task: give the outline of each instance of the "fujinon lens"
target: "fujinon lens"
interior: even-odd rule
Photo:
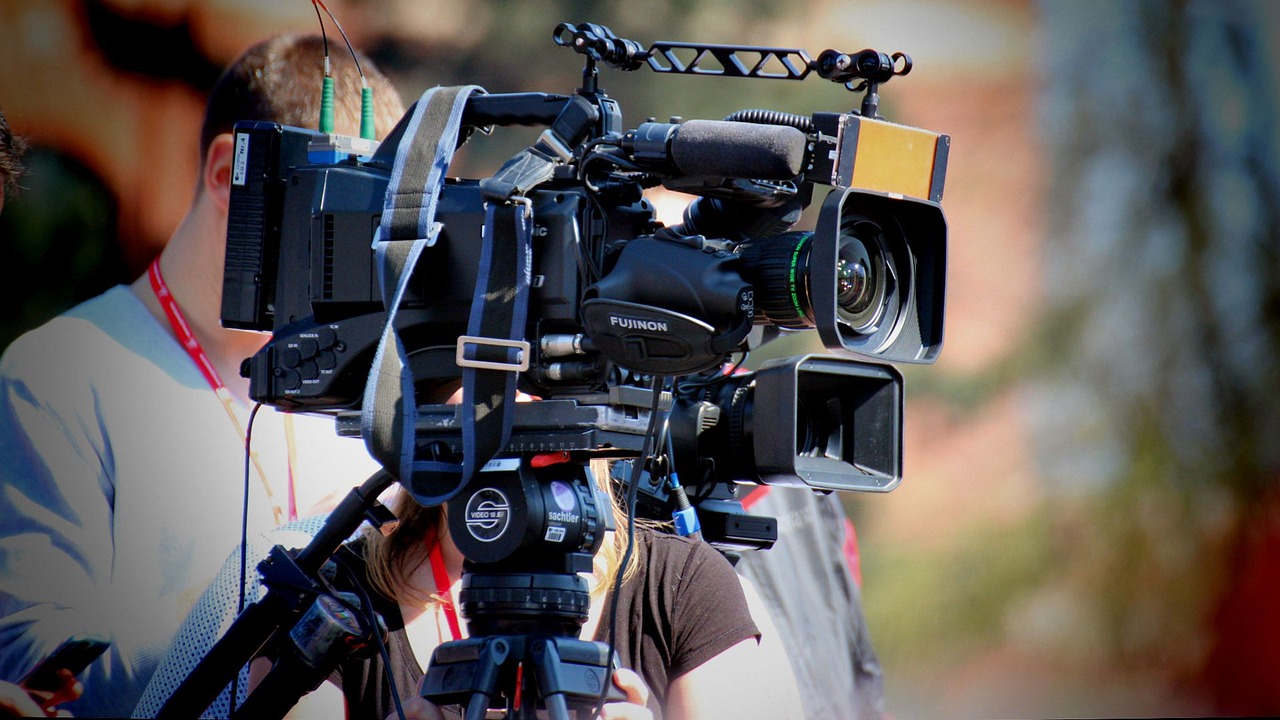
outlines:
[[[741,273],[755,288],[755,306],[758,323],[763,321],[782,328],[801,329],[813,327],[813,314],[810,287],[812,280],[810,263],[812,234],[807,232],[790,232],[771,237],[749,240],[739,245],[737,251],[743,262]]]
[[[869,223],[859,223],[841,235],[837,246],[836,291],[838,319],[857,333],[867,333],[875,330],[884,315],[886,294],[893,279],[879,235],[877,227]]]
[[[782,328],[799,329],[814,326],[812,287],[818,283],[834,284],[836,303],[836,319],[855,334],[873,334],[882,323],[894,320],[889,311],[896,275],[890,254],[886,247],[882,229],[875,222],[859,221],[845,224],[837,241],[836,264],[815,268],[812,263],[812,238],[810,233],[792,233],[743,243],[738,251],[744,262],[742,275],[755,285],[757,318]]]

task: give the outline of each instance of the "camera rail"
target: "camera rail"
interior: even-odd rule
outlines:
[[[907,75],[914,66],[910,56],[901,52],[887,53],[872,49],[849,53],[827,48],[815,60],[805,49],[762,46],[656,41],[646,50],[639,42],[620,37],[607,27],[592,23],[577,25],[561,22],[552,33],[556,45],[570,48],[587,58],[584,70],[584,91],[595,92],[598,62],[623,71],[634,71],[646,65],[656,73],[763,79],[802,80],[813,74],[843,85],[852,92],[865,92],[860,113],[865,117],[878,118],[878,86],[897,76]]]

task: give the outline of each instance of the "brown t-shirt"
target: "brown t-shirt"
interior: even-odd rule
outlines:
[[[661,719],[670,682],[745,639],[759,636],[732,566],[706,543],[638,528],[637,543],[641,573],[623,585],[618,604],[616,649],[624,666],[637,670],[651,690],[650,709]],[[333,678],[342,686],[350,718],[383,720],[395,711],[380,655],[371,658],[349,659],[340,666]],[[374,603],[390,629],[388,646],[398,691],[404,698],[416,693],[423,676],[422,666],[411,650],[397,605],[375,594]],[[606,611],[593,640],[608,643],[610,597],[604,599]]]

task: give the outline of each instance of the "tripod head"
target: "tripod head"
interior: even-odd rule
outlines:
[[[611,685],[610,676],[621,664],[606,644],[577,638],[591,608],[587,582],[580,574],[592,571],[592,558],[613,526],[610,503],[586,462],[562,451],[491,460],[448,505],[450,537],[466,558],[459,601],[471,637],[442,644],[434,651],[419,693],[438,705],[464,705],[466,718],[483,718],[490,709],[505,709],[511,717],[534,717],[543,708],[551,718],[569,718],[568,710],[587,711],[596,705],[603,689],[610,688],[608,699],[623,699]]]
[[[592,557],[603,543],[605,531],[614,529],[608,501],[585,462],[571,460],[569,453],[549,453],[491,460],[472,483],[448,503],[449,532],[455,544],[467,559],[461,606],[473,636],[515,632],[546,633],[576,637],[587,616],[589,602],[586,581],[577,574],[592,571]]]

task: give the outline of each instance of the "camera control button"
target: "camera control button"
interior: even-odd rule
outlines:
[[[280,377],[281,384],[287,392],[297,390],[301,387],[302,379],[298,372],[290,370],[282,373]]]
[[[287,368],[296,368],[300,364],[302,359],[297,349],[293,348],[285,348],[281,354],[281,363]]]
[[[332,351],[326,350],[319,353],[316,359],[316,363],[321,370],[332,370],[335,368],[337,363],[335,354]]]
[[[308,360],[302,364],[299,370],[301,377],[305,380],[316,380],[319,376],[319,368],[314,360]]]
[[[314,339],[308,338],[304,338],[299,342],[298,347],[299,352],[303,360],[308,360],[315,357],[319,350],[318,342]]]
[[[337,342],[336,332],[331,328],[325,327],[317,330],[317,338],[320,349],[328,349],[333,347]]]

